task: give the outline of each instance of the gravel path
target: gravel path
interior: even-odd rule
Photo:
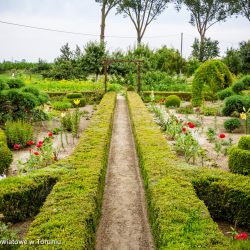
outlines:
[[[138,161],[134,143],[126,101],[124,96],[118,96],[114,120],[113,131],[109,156],[109,160],[106,179],[101,220],[97,233],[96,246],[96,250],[143,250],[154,249],[152,237],[147,217],[146,205],[143,186],[139,170]]]

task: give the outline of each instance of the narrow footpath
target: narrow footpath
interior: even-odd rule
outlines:
[[[125,97],[118,96],[115,113],[111,143],[110,148],[108,166],[106,178],[101,219],[97,232],[96,241],[96,250],[143,250],[154,249],[153,242],[147,215],[144,190],[140,174],[138,160],[133,137],[127,105]]]

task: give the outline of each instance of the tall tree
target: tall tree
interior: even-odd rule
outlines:
[[[204,45],[202,49],[200,48],[201,44],[199,40],[200,39],[195,38],[194,42],[192,46],[193,50],[192,52],[192,56],[198,59],[202,62],[219,56],[220,51],[219,50],[219,42],[216,40],[212,40],[209,38],[205,38],[204,41]]]
[[[96,2],[101,4],[101,25],[100,42],[103,43],[104,43],[105,35],[105,33],[106,19],[111,9],[116,6],[119,1],[117,0],[95,0]]]
[[[235,9],[234,9],[236,13],[241,14],[243,16],[245,16],[250,22],[250,0],[230,0],[231,2],[235,7]]]
[[[125,14],[125,17],[129,17],[133,23],[137,33],[137,44],[140,45],[143,37],[148,26],[154,19],[163,12],[167,5],[167,3],[171,0],[121,0],[118,4],[118,13],[122,13]]]
[[[180,8],[183,3],[191,13],[190,20],[191,25],[196,26],[197,29],[200,35],[200,55],[199,60],[201,61],[203,60],[203,56],[202,51],[204,51],[205,41],[205,36],[208,29],[215,24],[222,21],[225,21],[228,16],[232,13],[233,7],[229,0],[177,0],[177,9],[181,9]]]

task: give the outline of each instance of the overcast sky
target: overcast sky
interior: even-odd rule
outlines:
[[[97,36],[89,36],[66,34],[32,29],[4,24],[0,23],[0,61],[7,60],[19,60],[36,61],[41,58],[51,62],[59,55],[61,46],[68,42],[73,50],[77,44],[82,48],[88,41],[93,40],[99,41],[100,25],[100,6],[93,0],[0,0],[0,21],[10,22],[39,27],[77,32],[96,35]],[[143,42],[148,43],[151,48],[157,48],[163,45],[177,49],[180,49],[180,43],[181,31],[184,35],[183,55],[186,59],[191,53],[191,46],[194,40],[198,35],[197,29],[189,24],[189,13],[184,6],[182,11],[178,13],[171,4],[147,29]],[[230,47],[237,48],[240,41],[250,40],[250,23],[246,18],[241,17],[228,19],[226,22],[213,25],[207,33],[207,37],[218,40],[220,45],[221,55]],[[136,33],[132,23],[129,18],[125,18],[121,15],[116,15],[114,9],[107,18],[106,29],[106,36],[135,37],[133,38],[106,38],[107,48],[111,51],[118,49],[127,50],[129,46],[135,45],[136,41]]]

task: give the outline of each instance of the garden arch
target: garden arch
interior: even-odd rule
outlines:
[[[105,94],[107,91],[107,82],[108,78],[107,74],[108,66],[113,63],[116,62],[121,62],[136,63],[137,65],[137,90],[139,94],[141,91],[141,63],[143,63],[143,60],[134,60],[116,59],[106,59],[103,61],[104,67],[104,73],[105,77],[104,82]]]

